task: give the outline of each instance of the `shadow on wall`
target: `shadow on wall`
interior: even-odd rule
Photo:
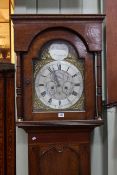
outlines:
[[[96,130],[95,128],[92,134],[91,143],[91,174],[94,175],[105,175],[103,174],[104,170],[104,161],[103,146],[104,146],[103,139],[104,126],[100,127],[97,127]]]
[[[113,123],[114,121],[113,134],[113,144],[112,142],[113,148],[113,158],[116,159],[117,162],[117,106],[115,109],[115,117]]]
[[[108,113],[107,117],[108,127],[108,175],[116,175],[117,173],[117,107],[112,107],[114,108],[108,109],[107,115]]]

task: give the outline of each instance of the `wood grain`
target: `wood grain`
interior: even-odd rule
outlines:
[[[29,148],[29,165],[30,174],[33,175],[33,174],[38,175],[38,174],[47,175],[51,174],[54,175],[62,175],[60,174],[69,175],[90,175],[90,136],[91,130],[81,130],[77,129],[77,130],[72,129],[68,131],[58,129],[60,130],[51,130],[49,133],[45,131],[44,133],[39,131],[32,133],[32,130],[29,131],[29,142],[28,140]]]
[[[102,23],[105,15],[12,15],[12,19],[14,24],[15,40],[15,49],[17,56],[17,66],[18,64],[17,73],[17,91],[18,99],[17,103],[18,109],[18,118],[22,118],[24,120],[31,120],[35,121],[42,120],[59,120],[58,116],[58,112],[48,113],[50,112],[33,112],[33,69],[32,64],[34,60],[38,57],[38,53],[40,52],[43,45],[51,40],[58,40],[56,39],[66,40],[74,46],[79,54],[79,58],[84,60],[85,73],[84,74],[85,79],[84,83],[85,103],[85,110],[80,112],[66,112],[64,120],[72,120],[76,119],[79,120],[83,120],[95,119],[97,114],[98,114],[96,104],[97,103],[100,111],[101,116],[101,96],[97,98],[96,97],[95,71],[94,62],[94,53],[97,52],[100,54],[102,49]],[[98,66],[98,72],[100,79],[100,89],[101,87],[101,66]],[[96,99],[99,101],[96,103]],[[25,82],[29,82],[28,84]]]
[[[28,140],[29,172],[30,175],[90,175],[90,137],[94,128],[103,124],[103,119],[98,120],[97,114],[102,112],[101,93],[102,81],[101,76],[102,70],[101,66],[102,34],[102,23],[105,15],[13,15],[12,18],[14,24],[15,38],[15,49],[17,56],[17,80],[18,110],[18,119],[17,126],[24,129],[28,134]],[[57,39],[68,41],[75,48],[78,54],[79,58],[83,60],[85,69],[84,74],[85,111],[67,111],[64,118],[58,118],[58,112],[50,112],[46,111],[38,112],[33,111],[33,65],[33,61],[39,59],[38,56],[45,43],[54,40],[59,40]],[[97,66],[95,66],[95,59],[93,55],[97,53],[98,57]],[[98,97],[96,97],[96,87],[98,90]],[[97,75],[95,75],[95,71],[97,71]]]
[[[116,31],[117,26],[117,22],[116,18],[117,14],[117,1],[115,0],[111,1],[109,0],[105,0],[105,4],[106,22],[106,63],[107,69],[106,73],[107,85],[107,101],[108,107],[111,106],[116,105],[117,103],[117,80],[116,82],[117,74],[117,41],[117,29]]]
[[[16,173],[15,168],[15,74],[14,65],[10,64],[11,63],[7,64],[1,63],[0,66],[0,175],[15,175]]]

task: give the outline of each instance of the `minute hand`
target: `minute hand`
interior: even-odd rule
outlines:
[[[56,80],[57,86],[60,86],[60,83],[59,82],[56,74],[54,70],[53,74],[55,82]]]

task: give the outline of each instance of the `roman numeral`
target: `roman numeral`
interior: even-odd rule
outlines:
[[[75,74],[71,77],[73,78],[77,76],[77,74]]]
[[[61,70],[61,64],[58,65],[58,70]]]
[[[42,77],[48,77],[46,76],[41,74]]]
[[[52,99],[51,97],[48,101],[48,103],[52,103]]]
[[[48,69],[51,73],[53,72],[49,66]]]
[[[39,86],[44,86],[44,84],[39,84]]]
[[[46,91],[44,91],[40,94],[44,97],[46,95]]]
[[[70,67],[68,67],[67,70],[68,71]]]
[[[73,84],[76,86],[80,86],[80,83],[75,83],[77,84]]]
[[[72,95],[77,96],[78,94],[78,93],[74,91],[73,90]]]

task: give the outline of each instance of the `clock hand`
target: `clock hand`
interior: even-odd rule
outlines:
[[[53,72],[54,79],[57,84],[58,88],[60,85],[60,84],[58,80],[58,78],[55,72],[55,69]]]

